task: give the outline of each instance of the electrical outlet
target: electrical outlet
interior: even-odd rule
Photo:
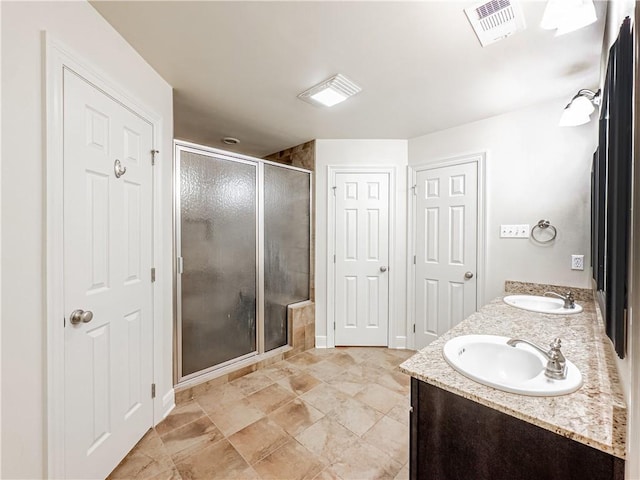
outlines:
[[[500,230],[500,238],[528,238],[530,230],[528,224],[521,224],[517,225],[501,225]]]
[[[572,255],[571,258],[571,269],[574,270],[584,270],[584,255]]]

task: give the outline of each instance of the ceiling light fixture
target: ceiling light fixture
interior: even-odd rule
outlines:
[[[236,145],[240,143],[240,140],[236,138],[232,137],[224,137],[223,139],[222,137],[222,142],[227,145]]]
[[[600,89],[596,92],[586,89],[581,89],[571,100],[564,110],[559,123],[559,126],[577,126],[590,122],[590,116],[595,110],[595,105],[600,105]]]
[[[298,98],[312,104],[330,107],[335,105],[358,93],[363,89],[341,74],[338,74],[318,84],[299,94]]]
[[[541,28],[549,30],[556,29],[556,37],[579,29],[598,21],[593,0],[549,0],[545,9],[542,20],[540,24]]]

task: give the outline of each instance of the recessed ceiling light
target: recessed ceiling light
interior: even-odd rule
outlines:
[[[240,140],[236,138],[232,137],[224,137],[223,139],[222,137],[222,142],[227,145],[236,145],[240,143]]]
[[[363,89],[341,74],[338,74],[318,84],[299,94],[297,97],[315,105],[329,106],[333,106],[356,94]]]
[[[541,28],[551,30],[556,29],[556,37],[579,29],[598,21],[593,0],[549,0],[545,9],[542,20],[540,24]]]

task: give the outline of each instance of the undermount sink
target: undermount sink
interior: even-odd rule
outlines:
[[[465,335],[450,339],[443,347],[443,357],[456,371],[477,382],[503,391],[532,396],[556,396],[572,393],[582,386],[582,376],[575,365],[567,360],[566,378],[561,380],[552,379],[545,376],[546,359],[535,348],[521,343],[514,347],[507,345],[508,337],[489,335]]]
[[[581,313],[583,311],[583,307],[576,303],[572,309],[568,308],[564,308],[564,300],[542,296],[526,295],[510,295],[503,298],[503,300],[506,304],[516,308],[546,314],[565,315]]]

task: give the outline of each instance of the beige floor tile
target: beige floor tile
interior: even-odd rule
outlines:
[[[173,467],[173,463],[167,451],[155,430],[151,429],[129,453],[107,478],[115,480],[136,478],[143,480],[149,479],[170,469]]]
[[[205,415],[205,413],[199,405],[199,404],[193,401],[189,401],[189,402],[176,406],[170,414],[161,422],[157,425],[156,430],[160,436],[174,429],[189,423]]]
[[[286,361],[280,361],[263,370],[264,373],[270,378],[275,381],[281,380],[281,379],[301,373],[301,368],[289,363]]]
[[[391,390],[404,395],[410,393],[410,377],[407,375],[397,370],[392,371],[386,371],[378,375],[373,381]]]
[[[404,396],[396,392],[390,390],[377,384],[367,384],[361,391],[356,394],[354,398],[361,401],[366,404],[383,413],[389,412],[392,408],[403,400]]]
[[[403,466],[395,461],[381,450],[363,441],[358,441],[347,449],[343,454],[341,460],[332,464],[331,469],[344,479],[370,479],[375,480],[390,479],[394,479]]]
[[[213,387],[201,395],[195,397],[194,401],[200,405],[205,412],[213,410],[237,402],[245,397],[239,387],[228,383],[227,383]]]
[[[315,408],[300,399],[295,399],[272,413],[269,417],[290,435],[294,436],[300,433],[325,415]]]
[[[313,480],[343,480],[330,468],[332,467],[327,467],[327,468],[318,474]]]
[[[206,411],[208,415],[218,428],[227,436],[229,436],[263,417],[264,413],[250,404],[246,397],[237,402],[217,408]]]
[[[271,479],[278,480],[300,480],[313,479],[318,473],[322,471],[325,465],[314,455],[293,439],[266,457],[254,465],[254,468],[263,479],[267,480]]]
[[[415,350],[403,349],[389,349],[389,353],[390,353],[400,358],[400,363],[404,362],[407,359],[414,355],[416,352]]]
[[[247,479],[247,474],[252,471],[247,463],[231,444],[227,440],[223,440],[198,451],[193,455],[186,458],[176,466],[183,480],[216,480]]]
[[[273,452],[289,441],[291,437],[273,421],[265,417],[230,436],[229,440],[239,453],[252,465],[264,457]]]
[[[361,376],[350,371],[348,371],[343,374],[332,379],[327,382],[330,385],[344,393],[350,396],[354,396],[364,389],[365,386],[370,382]]]
[[[278,384],[297,395],[301,395],[315,387],[322,382],[320,380],[306,372],[301,372],[301,373],[279,380]]]
[[[260,410],[266,414],[270,413],[293,400],[296,396],[295,394],[288,390],[277,384],[273,384],[248,396],[247,399],[251,405]]]
[[[213,423],[209,417],[204,416],[188,424],[173,430],[161,436],[162,442],[169,453],[172,457],[174,462],[177,463],[185,456],[184,450],[189,449],[189,454],[193,453],[194,451],[205,447],[209,444],[214,443],[224,438],[223,434]]]
[[[346,449],[359,440],[355,434],[343,426],[327,417],[320,420],[296,436],[296,440],[306,447],[308,450],[330,462],[334,462],[339,460]]]
[[[308,352],[304,352],[287,359],[287,361],[292,364],[299,367],[304,368],[319,362],[322,361],[322,358],[316,355],[314,355]]]
[[[370,444],[382,450],[403,466],[409,459],[409,432],[406,426],[386,416],[381,419],[363,435],[363,439]]]
[[[152,476],[144,480],[181,480],[182,478],[178,471],[176,467],[170,469]]]
[[[395,477],[394,480],[409,480],[410,476],[409,470],[409,466],[410,465],[406,464]]]
[[[301,396],[300,398],[307,403],[326,414],[338,406],[342,402],[350,397],[341,391],[325,383],[321,383]]]
[[[326,415],[336,421],[357,435],[361,436],[383,417],[383,414],[359,401],[352,398],[348,398]]]
[[[244,395],[249,395],[270,385],[275,382],[261,370],[259,370],[232,381],[230,384],[239,388]]]
[[[393,407],[386,415],[402,424],[407,428],[409,427],[410,409],[410,405],[408,401],[406,403],[398,404]]]
[[[339,350],[341,349],[336,349],[336,352],[332,356],[327,359],[330,361],[341,367],[346,368],[357,364],[354,358],[346,352]]]
[[[325,382],[337,376],[344,374],[345,368],[327,360],[324,360],[320,362],[310,366],[305,370],[315,377]]]

